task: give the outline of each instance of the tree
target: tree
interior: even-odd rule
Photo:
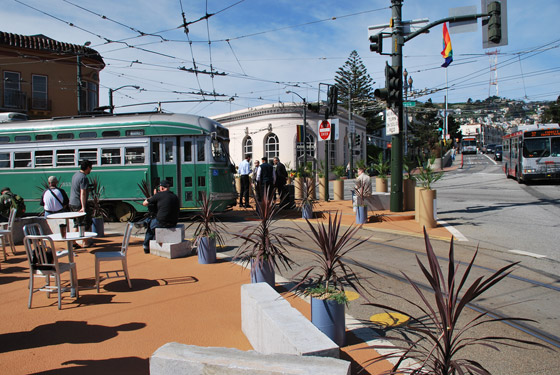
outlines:
[[[545,111],[543,115],[543,122],[546,123],[559,123],[560,121],[560,95],[555,102],[552,102],[549,107]]]
[[[435,149],[439,141],[438,134],[438,129],[441,125],[441,119],[438,118],[438,111],[434,104],[429,99],[422,107],[417,109],[416,115],[410,126],[410,134],[411,138],[410,143],[413,149],[416,149],[416,152],[421,153],[429,152]]]
[[[335,76],[335,81],[338,88],[338,97],[339,101],[343,107],[348,108],[349,96],[352,101],[352,112],[362,115],[367,107],[373,99],[373,81],[369,74],[358,53],[354,50],[350,54],[348,59],[343,66],[338,69]]]

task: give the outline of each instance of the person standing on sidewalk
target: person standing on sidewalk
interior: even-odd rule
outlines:
[[[179,215],[180,205],[178,197],[173,192],[169,190],[171,184],[166,180],[161,180],[159,187],[159,192],[155,193],[152,197],[146,199],[143,203],[144,207],[154,203],[157,207],[157,213],[155,218],[148,218],[144,221],[146,230],[143,246],[144,251],[147,255],[150,251],[149,242],[155,238],[155,228],[172,228],[176,226],[178,221]]]
[[[259,190],[260,198],[261,200],[266,192],[268,199],[272,199],[274,186],[275,186],[276,175],[275,174],[274,168],[268,161],[267,157],[262,157],[261,162],[257,179],[259,182],[260,188]]]
[[[278,157],[274,157],[273,160],[276,175],[276,179],[275,186],[278,194],[280,198],[280,206],[284,206],[286,198],[285,186],[287,181],[288,175],[285,165],[281,163]]]
[[[73,175],[71,185],[71,190],[69,202],[69,207],[72,212],[83,212],[87,215],[74,219],[74,231],[77,231],[79,226],[85,226],[86,230],[90,230],[92,223],[92,214],[91,210],[87,205],[90,186],[90,182],[87,176],[91,173],[93,165],[90,160],[82,160],[80,164],[80,170]],[[89,246],[90,242],[83,241],[81,246],[85,247]],[[76,243],[74,247],[79,247]]]
[[[254,196],[255,201],[259,201],[260,200],[259,196],[260,186],[258,179],[258,177],[260,169],[260,161],[255,159],[253,171],[251,176],[252,180]]]
[[[240,189],[240,195],[239,206],[241,207],[250,208],[249,199],[249,194],[250,182],[249,176],[251,173],[251,156],[247,154],[244,159],[240,164],[238,170],[240,177],[241,186]],[[245,199],[245,204],[243,204],[243,199]]]

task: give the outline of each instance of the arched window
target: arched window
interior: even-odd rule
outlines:
[[[279,142],[278,137],[274,133],[270,133],[266,138],[265,143],[265,155],[269,161],[270,160],[279,156]]]
[[[243,153],[242,157],[244,158],[248,155],[252,158],[253,150],[253,146],[252,139],[250,136],[246,136],[243,142]]]
[[[306,133],[306,145],[307,159],[311,160],[316,157],[315,156],[315,138],[313,134],[308,130]],[[302,158],[304,151],[304,146],[303,142],[298,142],[296,137],[296,159],[299,160]]]

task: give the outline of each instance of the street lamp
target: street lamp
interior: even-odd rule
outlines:
[[[307,124],[306,119],[307,121],[306,116],[307,106],[306,99],[302,97],[302,96],[295,92],[289,90],[285,92],[288,94],[294,94],[298,96],[303,102],[303,135],[302,133],[304,147],[303,148],[303,161],[304,169],[307,165],[307,149],[306,128]]]
[[[113,89],[109,88],[109,105],[110,113],[113,114],[114,107],[113,102],[113,93],[123,88],[130,87],[131,87],[138,90],[140,89],[140,87],[136,85],[123,85],[123,86]]]

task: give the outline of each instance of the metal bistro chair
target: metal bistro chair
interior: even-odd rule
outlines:
[[[0,239],[2,242],[2,249],[4,253],[4,260],[6,260],[6,250],[5,246],[7,241],[10,245],[13,256],[16,254],[15,249],[13,238],[13,224],[15,220],[17,209],[13,208],[10,211],[8,222],[4,223],[0,223],[0,227],[4,230],[0,234]]]
[[[31,309],[33,293],[40,291],[47,291],[49,298],[51,293],[58,292],[58,309],[61,310],[61,293],[66,289],[62,287],[60,275],[66,272],[70,272],[70,280],[71,286],[76,288],[76,298],[79,297],[77,285],[74,285],[76,267],[76,263],[62,263],[58,261],[58,256],[51,238],[45,235],[29,235],[24,238],[25,249],[30,268],[29,295],[28,308]],[[42,287],[34,288],[34,276],[46,277],[46,284]],[[55,285],[50,285],[50,277],[55,277]]]
[[[40,224],[36,223],[30,223],[32,224],[24,225],[23,230],[24,236],[34,235],[38,235],[43,236],[44,234],[43,230]],[[57,251],[57,257],[60,258],[60,257],[68,255],[68,249],[63,249],[65,250],[61,250]]]
[[[132,288],[130,278],[128,273],[127,260],[127,251],[129,246],[130,238],[132,230],[134,223],[129,222],[126,227],[120,251],[100,252],[95,252],[95,267],[96,285],[97,291],[99,294],[100,278],[99,274],[100,263],[106,261],[122,261],[122,269],[126,279],[128,283],[129,288]],[[108,273],[113,272],[118,275],[113,277],[119,277],[118,272],[121,270],[117,270],[113,271],[101,271],[107,275],[104,279],[111,278]]]

